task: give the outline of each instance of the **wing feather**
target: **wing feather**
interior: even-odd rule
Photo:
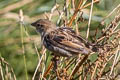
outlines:
[[[74,55],[81,53],[86,54],[90,53],[90,51],[87,47],[86,49],[85,43],[86,41],[80,37],[78,37],[74,31],[70,28],[66,28],[64,27],[62,28],[63,27],[59,28],[55,31],[53,31],[50,33],[45,37],[46,43],[46,44],[50,43],[50,46],[53,48],[58,47],[56,48],[60,50],[64,50],[65,51],[64,52],[68,52],[72,54],[76,54]],[[52,50],[55,52],[55,50],[53,49]],[[63,52],[63,51],[60,51],[62,52]]]

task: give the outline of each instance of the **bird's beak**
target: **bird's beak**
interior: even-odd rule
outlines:
[[[30,24],[35,27],[37,25],[34,23]]]

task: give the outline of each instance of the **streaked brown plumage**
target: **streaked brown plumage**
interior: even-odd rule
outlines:
[[[86,40],[82,38],[83,37],[77,35],[72,29],[73,28],[63,27],[56,27],[56,25],[50,21],[46,19],[40,19],[38,20],[31,24],[31,25],[35,27],[37,31],[41,34],[41,40],[43,40],[43,44],[46,48],[54,53],[55,53],[55,55],[63,56],[66,57],[70,57],[76,55],[80,54],[79,53],[87,55],[88,54],[94,51],[96,51],[96,48]]]

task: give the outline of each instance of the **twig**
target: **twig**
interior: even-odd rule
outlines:
[[[53,65],[53,62],[51,62],[48,67],[48,68],[44,74],[45,79],[46,78],[51,69]]]
[[[81,8],[83,9],[91,5],[93,3],[89,3],[84,6]],[[94,0],[93,4],[94,3],[99,3],[99,0]]]
[[[40,66],[40,65],[45,53],[46,53],[46,49],[44,49],[41,51],[42,55],[41,58],[40,58],[37,66],[35,70],[34,74],[32,78],[32,80],[35,80],[35,78],[37,71]]]
[[[27,68],[25,55],[25,48],[23,43],[24,43],[23,37],[24,39],[23,32],[23,23],[22,25],[24,17],[23,16],[23,11],[21,9],[19,12],[20,23],[20,27],[21,33],[20,32],[21,36],[21,41],[22,47],[22,51],[24,62],[25,68],[26,80],[28,80]]]
[[[69,79],[73,78],[71,77],[74,76],[77,71],[78,71],[81,66],[87,59],[89,55],[85,55],[83,59],[78,61],[78,62],[72,71],[69,77]]]
[[[115,56],[112,67],[111,66],[111,70],[109,76],[111,76],[115,65],[116,64],[117,56],[120,57],[118,56],[119,54],[119,46],[118,48],[115,53],[116,53]]]
[[[91,80],[94,80],[95,73],[97,69],[98,65],[98,62],[97,62],[93,72],[91,78]]]
[[[2,59],[0,62],[0,69],[1,75],[1,79],[4,80],[3,71],[1,63],[2,63]]]
[[[9,68],[10,66],[10,69],[13,74],[14,80],[16,80],[16,77],[12,67],[8,62],[3,59],[5,58],[0,57],[0,63],[4,62],[2,63],[6,64]],[[2,76],[3,77],[3,73]],[[1,65],[2,64],[0,64],[0,65]],[[0,67],[0,69],[1,69],[1,68]],[[5,79],[3,79],[3,80],[4,80]]]
[[[92,14],[93,6],[93,0],[92,1],[90,13],[89,19],[87,32],[86,38],[87,40],[89,36],[90,26]]]
[[[106,34],[109,30],[109,34],[110,37],[113,33],[114,34],[115,31],[114,30],[119,26],[120,22],[120,14],[118,15],[114,18],[114,19],[108,26],[104,31],[103,35],[99,38],[98,38],[96,42],[97,42],[97,43],[101,41],[105,38],[106,38]],[[111,30],[112,28],[112,31],[110,31]],[[111,33],[110,34],[110,32],[111,32]]]
[[[102,22],[109,17],[119,8],[120,8],[120,4],[112,10],[102,21]]]
[[[69,61],[65,67],[66,70],[68,70],[71,66],[74,62],[75,64],[75,59],[73,57],[73,59]]]
[[[56,3],[52,9],[51,10],[50,17],[49,15],[49,20],[51,20],[54,10],[58,8],[60,6]]]
[[[91,5],[92,3],[88,3],[88,4],[84,6],[81,6],[83,1],[81,0],[80,0],[79,4],[74,13],[72,17],[67,25],[70,27],[72,24],[72,23],[77,15],[78,11],[80,11],[80,10],[85,8]],[[99,1],[100,0],[95,0],[93,3],[98,3]],[[84,3],[82,4],[84,5]]]
[[[71,26],[73,21],[75,18],[76,17],[81,5],[82,5],[83,0],[78,0],[80,1],[79,4],[74,13],[68,24],[67,24],[69,28]]]

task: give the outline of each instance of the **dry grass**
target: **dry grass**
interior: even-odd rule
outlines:
[[[118,5],[116,10],[115,12],[113,9],[113,13],[116,12],[118,12],[117,13],[114,18],[109,25],[104,28],[101,33],[102,33],[100,37],[96,39],[95,43],[98,44],[99,52],[91,55],[91,54],[86,56],[82,55],[81,54],[79,58],[68,59],[62,58],[62,57],[58,59],[60,62],[60,64],[57,64],[58,61],[57,60],[55,56],[53,58],[54,60],[50,62],[48,67],[46,68],[46,72],[44,72],[44,76],[44,77],[42,76],[43,73],[39,75],[42,75],[40,76],[38,77],[41,79],[45,79],[49,77],[50,80],[57,79],[55,78],[62,80],[77,80],[75,79],[85,80],[89,79],[92,80],[109,79],[109,80],[117,78],[119,74],[120,73],[116,72],[116,67],[119,63],[120,62],[119,57],[120,57],[119,53],[120,47],[120,40],[119,42],[120,34],[120,29],[118,28],[120,21],[120,17],[119,10],[118,10],[120,7],[118,7],[120,5]],[[83,4],[85,3],[81,1],[80,2],[78,6],[74,12],[73,16],[72,17],[69,21],[71,21],[66,25],[71,26],[76,17],[79,17],[77,16],[76,16],[79,11],[81,11],[81,9],[85,8]],[[91,57],[95,54],[97,54],[96,59],[95,61],[90,60],[89,57],[90,55]],[[91,10],[90,15],[92,15],[93,2],[94,3],[99,1],[94,1],[91,3],[89,3],[85,5],[92,4],[91,6]],[[88,26],[87,36],[88,38],[90,27],[90,22],[89,20]],[[100,24],[99,26],[104,26],[104,19]],[[67,6],[70,3],[66,2],[67,5],[65,5],[64,4],[65,9],[67,9]],[[64,14],[67,13],[66,10],[64,11],[63,12]],[[55,66],[57,68],[54,70]],[[56,7],[56,6],[57,5],[53,6]],[[88,17],[91,18],[91,17],[92,16]],[[46,66],[42,67],[44,68]],[[109,16],[106,18],[107,19]],[[60,18],[62,21],[61,17]],[[65,22],[64,25],[66,24]],[[33,80],[35,79],[34,77]],[[82,4],[82,8],[81,6]],[[53,12],[52,10],[51,12]],[[90,20],[92,19],[88,19]],[[78,31],[77,29],[76,31]],[[44,62],[42,63],[44,64]],[[50,17],[51,19],[51,16]],[[77,22],[76,23],[77,25]]]
[[[95,47],[99,48],[99,51],[97,53],[93,53],[88,55],[81,55],[80,53],[79,57],[75,58],[69,58],[59,57],[59,58],[53,55],[52,56],[52,61],[51,59],[49,63],[48,60],[49,58],[46,53],[48,53],[46,49],[43,47],[39,53],[38,49],[35,43],[32,38],[29,34],[25,27],[26,27],[24,23],[24,17],[23,13],[20,13],[20,17],[21,35],[22,46],[24,61],[26,76],[26,80],[28,80],[27,72],[26,61],[24,45],[24,38],[23,34],[24,32],[33,44],[35,46],[35,50],[38,56],[38,60],[39,60],[38,64],[35,70],[33,75],[32,80],[56,80],[54,79],[63,80],[117,80],[120,75],[118,68],[120,60],[120,15],[120,4],[112,10],[111,13],[106,16],[97,26],[97,28],[101,27],[103,28],[101,32],[100,30],[99,33],[102,35],[96,36],[98,32],[97,29],[94,38],[94,44],[99,44]],[[83,19],[82,13],[84,13],[81,11],[87,7],[91,7],[89,19],[87,23],[88,23],[88,25],[86,33],[86,39],[88,39],[90,35],[90,29],[92,28],[91,23],[92,14],[94,5],[98,3],[100,1],[98,0],[92,0],[92,2],[87,2],[87,0],[79,0],[79,2],[77,6],[76,6],[75,2],[76,4],[75,0],[71,0],[74,2],[71,4],[69,0],[66,0],[65,4],[63,5],[63,9],[62,11],[57,8],[59,8],[59,4],[56,3],[51,10],[51,13],[47,14],[46,12],[45,14],[45,18],[48,18],[50,21],[54,16],[53,12],[57,12],[59,17],[57,23],[58,24],[60,24],[62,21],[62,24],[67,26],[70,27],[75,27],[76,33],[80,33],[78,29],[79,27],[79,23],[85,22]],[[0,63],[1,61],[0,68],[1,72],[0,73],[0,78],[3,80],[7,80],[5,79],[12,80],[16,80],[16,77],[12,68],[1,56],[0,59]],[[114,14],[116,15],[114,17],[108,25],[105,24],[105,20],[109,18],[109,17]],[[70,10],[68,8],[69,5],[73,5],[72,6],[73,14],[70,14]],[[80,14],[80,16],[77,15]],[[73,15],[71,16],[68,15]],[[107,26],[105,27],[102,26]]]

